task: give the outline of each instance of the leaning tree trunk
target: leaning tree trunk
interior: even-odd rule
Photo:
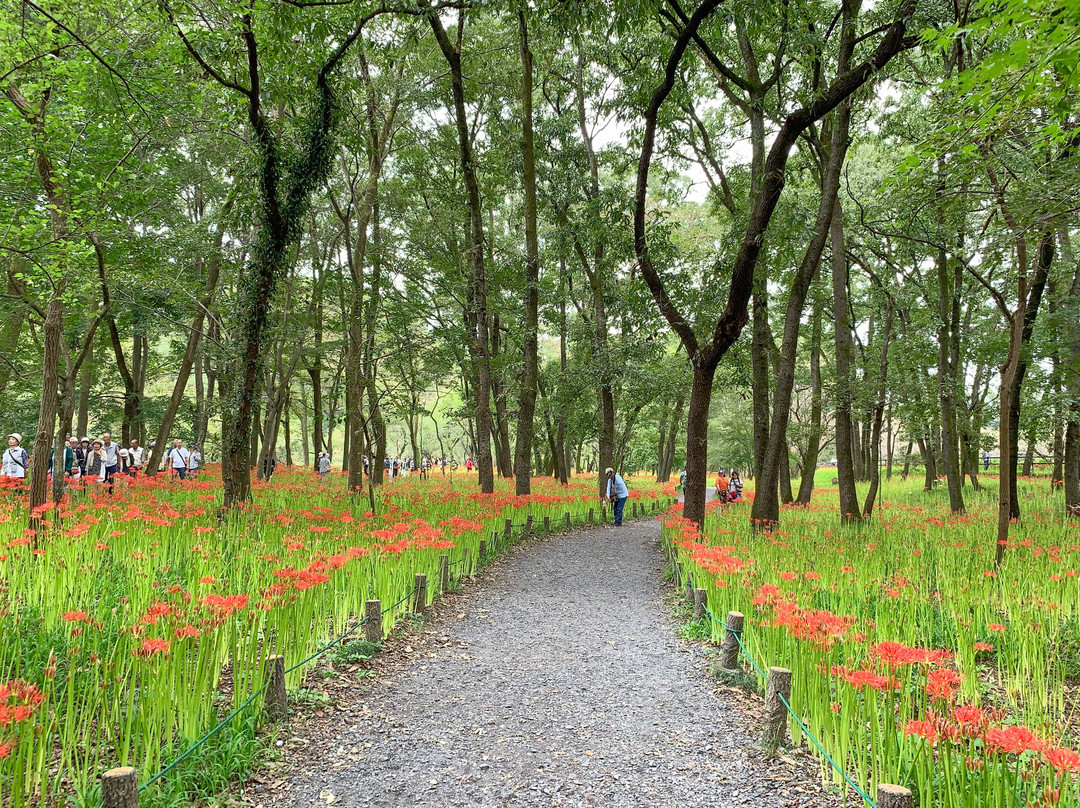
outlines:
[[[699,525],[704,524],[707,483],[708,419],[716,364],[693,363],[693,379],[687,417],[687,440],[686,481],[684,489],[683,516]]]

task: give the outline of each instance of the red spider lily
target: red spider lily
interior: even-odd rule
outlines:
[[[1044,753],[1045,760],[1056,770],[1059,775],[1065,772],[1075,772],[1080,771],[1080,754],[1073,750],[1056,746],[1055,748],[1047,749]]]
[[[986,731],[985,741],[988,749],[992,752],[1000,752],[1020,754],[1026,751],[1041,751],[1046,748],[1046,744],[1035,736],[1028,728],[1020,726],[1010,726],[1001,728],[991,728]]]
[[[188,638],[197,638],[199,635],[199,631],[194,627],[189,625],[185,625],[175,630],[175,634],[177,638],[182,640]]]
[[[976,738],[981,737],[985,734],[990,718],[979,708],[973,705],[963,705],[954,709],[953,718],[959,726],[961,732],[968,738]]]
[[[861,669],[850,670],[843,666],[833,666],[830,670],[831,674],[850,684],[857,689],[869,687],[875,690],[890,690],[897,689],[900,683],[895,678],[878,674],[873,671]]]
[[[979,652],[991,651],[994,650],[994,646],[991,644],[983,642],[975,642],[972,647],[974,651]]]
[[[219,617],[226,617],[236,612],[246,608],[249,599],[247,595],[240,595],[224,596],[211,594],[203,598],[201,603]]]
[[[142,658],[150,658],[160,655],[167,656],[170,645],[169,641],[163,639],[153,638],[149,638],[144,640],[140,647],[133,650],[133,655]]]
[[[989,631],[998,632],[1003,632],[1007,629],[1004,625],[997,623],[992,623],[987,626]]]
[[[955,696],[961,683],[961,678],[955,671],[945,668],[937,668],[930,671],[927,678],[926,693],[933,699],[939,699],[951,702]]]
[[[67,611],[62,615],[62,619],[68,622],[82,622],[87,623],[91,622],[89,617],[84,611]]]
[[[912,719],[908,721],[904,731],[907,736],[917,736],[931,743],[935,743],[939,738],[939,734],[933,723],[929,721]]]

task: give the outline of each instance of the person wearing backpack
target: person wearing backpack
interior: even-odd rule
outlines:
[[[190,453],[187,449],[183,448],[183,441],[178,438],[173,441],[173,447],[169,449],[166,459],[167,466],[169,467],[173,475],[181,480],[185,480],[190,467]]]
[[[0,476],[16,479],[25,479],[29,461],[29,457],[26,451],[21,445],[22,437],[21,433],[10,433],[7,438],[8,446],[4,453],[2,463],[0,467]]]

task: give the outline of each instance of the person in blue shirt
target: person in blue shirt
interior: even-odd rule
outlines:
[[[615,473],[611,467],[606,469],[607,481],[607,486],[606,491],[607,497],[613,504],[613,508],[614,526],[622,526],[624,506],[628,497],[628,489],[621,475]]]

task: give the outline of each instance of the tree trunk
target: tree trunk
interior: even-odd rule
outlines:
[[[475,371],[476,437],[479,484],[483,493],[494,493],[494,476],[492,467],[490,406],[491,374],[488,351],[489,340],[487,318],[487,290],[484,253],[485,238],[480,196],[472,150],[472,143],[466,113],[460,53],[451,42],[440,19],[440,11],[431,8],[426,14],[450,71],[454,115],[458,138],[459,152],[469,214],[469,235],[471,302],[469,341],[473,348]],[[465,25],[463,16],[459,25]]]
[[[509,434],[509,419],[507,413],[507,393],[503,378],[503,369],[493,369],[491,378],[492,391],[495,407],[495,429],[492,434],[495,445],[498,471],[501,477],[508,478],[513,477],[513,462]],[[492,319],[491,340],[492,338],[491,355],[498,362],[502,350],[500,315],[495,314]]]
[[[776,500],[776,475],[772,474],[767,480],[762,477],[768,451],[770,434],[770,413],[769,342],[771,338],[768,319],[767,271],[762,264],[755,274],[752,298],[752,326],[751,369],[753,448],[753,474],[755,481],[755,510],[758,504]],[[781,348],[782,364],[789,358],[794,364],[794,357],[785,356]],[[769,523],[778,522],[778,505],[775,505],[777,515]],[[756,520],[761,518],[755,512],[750,518]],[[778,435],[776,441],[782,441],[783,437]],[[777,409],[782,409],[778,402]]]
[[[531,463],[538,376],[538,292],[540,261],[538,238],[538,219],[533,131],[533,58],[529,45],[524,2],[518,8],[518,15],[522,72],[521,98],[522,102],[522,138],[523,172],[522,177],[525,201],[525,244],[526,248],[525,281],[524,364],[518,410],[516,455],[514,463],[516,495],[528,495],[531,491]]]
[[[834,334],[836,365],[836,409],[835,418],[837,461],[837,474],[842,522],[859,521],[860,513],[855,484],[855,476],[852,452],[852,393],[851,366],[853,351],[849,314],[848,290],[849,274],[845,245],[842,208],[838,199],[834,208],[830,229],[831,236]]]
[[[936,262],[938,289],[938,327],[937,332],[938,352],[937,359],[939,396],[942,425],[942,457],[949,495],[951,512],[955,515],[965,513],[962,486],[963,482],[958,451],[957,417],[955,404],[958,368],[953,364],[953,358],[958,351],[959,332],[960,296],[959,278],[954,279],[949,271],[946,253],[943,248],[938,250]],[[956,353],[953,347],[954,340],[957,346]]]
[[[56,287],[47,307],[44,323],[42,378],[42,392],[39,407],[38,424],[33,449],[33,461],[31,466],[29,499],[30,517],[30,527],[36,529],[44,523],[40,510],[48,501],[48,456],[54,442],[54,434],[59,402],[59,366],[63,335],[63,287]]]
[[[822,332],[821,311],[820,306],[815,306],[812,317],[811,330],[810,362],[811,382],[811,403],[810,426],[806,451],[803,458],[803,466],[797,503],[804,506],[810,503],[814,486],[819,457],[822,428],[822,385],[820,359]]]
[[[885,321],[882,328],[879,373],[876,401],[872,411],[873,423],[870,444],[871,453],[869,466],[870,478],[870,486],[864,503],[863,512],[865,518],[871,517],[879,487],[881,473],[879,460],[881,431],[886,400],[888,361],[888,351],[891,338],[894,304],[892,298],[888,297],[886,301]]]
[[[684,492],[683,516],[700,525],[704,523],[707,480],[708,424],[713,382],[716,366],[694,363],[692,388],[689,402],[687,424],[687,455],[686,468],[687,474]]]

